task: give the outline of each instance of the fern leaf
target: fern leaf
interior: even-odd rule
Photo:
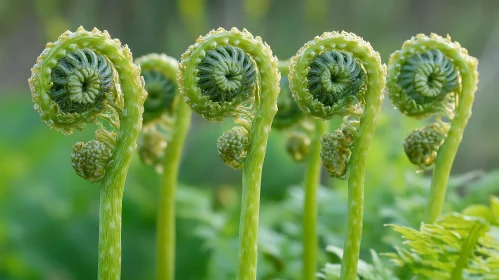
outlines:
[[[434,224],[426,224],[422,223],[419,231],[410,228],[397,225],[391,225],[395,231],[399,232],[405,240],[402,247],[396,247],[396,253],[385,254],[398,266],[407,266],[414,274],[420,276],[416,279],[448,280],[475,279],[499,279],[499,241],[493,236],[494,228],[490,226],[489,221],[482,218],[453,213],[443,217]]]

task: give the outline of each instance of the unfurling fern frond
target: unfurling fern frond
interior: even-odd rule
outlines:
[[[258,226],[261,178],[262,168],[266,150],[267,140],[277,108],[280,77],[277,58],[273,55],[269,46],[259,37],[254,37],[248,30],[239,31],[236,27],[228,31],[220,27],[197,39],[195,44],[191,45],[181,57],[177,79],[182,97],[191,108],[205,119],[213,121],[222,121],[226,118],[233,117],[237,127],[223,134],[218,141],[218,151],[221,158],[232,168],[243,168],[243,201],[241,214],[240,239],[239,279],[256,279]]]
[[[401,49],[392,54],[389,61],[387,83],[388,95],[397,109],[407,116],[418,118],[424,118],[434,116],[438,119],[443,116],[451,121],[443,131],[442,126],[429,125],[416,133],[417,138],[408,139],[417,141],[409,148],[409,160],[423,170],[435,166],[425,221],[429,223],[434,223],[440,215],[445,201],[446,188],[454,159],[470,116],[478,81],[478,60],[470,55],[458,42],[453,42],[449,36],[445,38],[434,34],[427,36],[419,34],[405,42]]]

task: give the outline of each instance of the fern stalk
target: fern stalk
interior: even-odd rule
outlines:
[[[165,151],[163,166],[163,173],[159,196],[159,204],[157,220],[157,279],[174,280],[175,256],[175,191],[182,152],[186,137],[190,126],[191,118],[191,110],[181,99],[177,105],[172,139],[169,143]]]
[[[328,121],[316,120],[314,121],[315,127],[313,137],[311,140],[309,156],[306,169],[305,178],[305,195],[303,219],[303,280],[309,280],[316,279],[317,261],[317,248],[318,244],[317,239],[317,191],[320,184],[321,166],[322,168],[320,153],[322,135],[327,132],[328,125]]]

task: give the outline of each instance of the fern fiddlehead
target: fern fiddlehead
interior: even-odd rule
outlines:
[[[385,82],[385,68],[381,63],[380,55],[373,50],[370,44],[352,33],[327,32],[305,44],[291,60],[289,78],[293,96],[301,109],[318,119],[328,119],[336,115],[345,116],[342,127],[334,133],[323,135],[321,157],[331,176],[345,178],[349,169],[348,236],[345,242],[345,253],[342,264],[342,279],[355,279],[359,254],[362,231],[364,171],[367,152],[374,132],[376,118],[381,106],[383,98],[382,92]],[[304,279],[315,279],[315,263],[313,269],[307,271]]]
[[[141,67],[148,96],[144,104],[144,120],[145,126],[141,151],[147,152],[143,159],[149,159],[149,163],[161,165],[157,170],[161,170],[162,176],[159,197],[159,203],[157,219],[157,279],[174,279],[175,251],[175,212],[174,203],[175,191],[182,152],[186,136],[190,126],[191,111],[184,101],[180,100],[176,78],[178,71],[178,61],[164,54],[149,54],[135,60]]]
[[[450,37],[444,38],[434,34],[427,36],[420,34],[404,43],[401,50],[396,51],[390,58],[388,72],[388,94],[395,106],[405,115],[420,118],[436,115],[438,119],[436,123],[411,133],[406,142],[405,149],[411,161],[420,167],[426,168],[431,166],[434,160],[434,169],[430,194],[430,200],[426,215],[426,222],[433,223],[440,215],[443,207],[448,179],[454,159],[463,135],[464,130],[471,113],[471,109],[478,81],[477,59],[468,55],[468,52],[457,43],[451,41]],[[451,126],[439,120],[441,116],[451,119]]]
[[[140,75],[140,69],[133,62],[131,53],[127,46],[122,46],[119,40],[111,38],[108,33],[97,30],[87,31],[81,27],[75,32],[65,31],[56,42],[48,44],[31,70],[32,74],[29,83],[35,108],[49,127],[65,134],[71,134],[74,129],[83,130],[87,123],[96,123],[99,127],[96,133],[96,139],[86,143],[77,143],[73,148],[72,161],[75,169],[79,175],[88,180],[101,182],[100,197],[99,256],[98,279],[119,279],[121,266],[121,215],[123,191],[126,175],[142,124],[143,103],[147,95],[143,88],[143,81]],[[106,121],[110,128],[105,127],[101,121]]]
[[[256,279],[257,246],[259,211],[259,203],[261,176],[267,141],[273,119],[277,109],[276,103],[279,92],[279,83],[280,75],[277,68],[277,58],[273,56],[270,47],[261,41],[261,37],[254,37],[247,30],[240,31],[234,28],[229,31],[220,28],[200,38],[182,56],[178,81],[182,95],[187,104],[196,112],[208,120],[222,121],[224,117],[234,117],[238,126],[227,132],[219,140],[219,149],[225,162],[236,168],[243,167],[243,187],[239,245],[239,266],[238,279]],[[235,150],[225,148],[235,146]],[[236,146],[232,140],[237,140]]]

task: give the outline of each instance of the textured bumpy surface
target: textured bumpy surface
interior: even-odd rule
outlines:
[[[236,131],[226,132],[219,140],[221,157],[232,166],[243,166],[243,200],[240,229],[240,254],[238,279],[251,280],[256,279],[257,251],[260,185],[262,168],[267,142],[268,135],[277,109],[277,101],[280,77],[277,60],[268,45],[262,42],[261,37],[255,37],[246,30],[240,31],[234,27],[229,31],[220,28],[209,32],[205,37],[199,37],[194,45],[190,46],[186,52],[182,55],[177,78],[182,96],[191,109],[207,119],[214,121],[221,121],[227,117],[234,117],[236,122],[250,134],[246,137]],[[225,149],[228,147],[235,147],[236,151]],[[242,158],[246,152],[246,159]]]
[[[178,79],[179,85],[191,85],[187,87],[181,87],[181,93],[190,107],[195,111],[208,120],[221,121],[226,117],[237,115],[241,108],[259,98],[255,92],[265,99],[265,94],[263,88],[266,82],[265,80],[256,78],[261,74],[259,66],[263,61],[265,57],[272,57],[272,53],[269,47],[261,41],[260,37],[255,38],[246,30],[240,31],[235,28],[228,31],[221,28],[215,31],[211,31],[207,36],[198,38],[196,44],[192,45],[181,57],[180,72]],[[272,71],[262,76],[273,75],[273,79],[278,78],[278,71]],[[248,53],[247,47],[253,44],[259,46]],[[277,60],[275,56],[271,62],[277,69]],[[251,53],[258,53],[257,57]]]
[[[72,164],[77,174],[91,182],[96,182],[101,181],[105,174],[105,169],[112,154],[112,149],[104,144],[104,143],[97,140],[92,140],[86,143],[79,142],[74,145],[71,156],[72,160]]]
[[[469,118],[478,81],[477,59],[468,55],[467,50],[461,47],[459,43],[451,41],[449,35],[445,38],[434,34],[428,36],[419,34],[404,43],[401,49],[393,53],[390,58],[388,72],[388,94],[394,105],[405,115],[422,118],[435,115],[438,119],[442,116],[452,120],[449,129],[437,124],[433,124],[419,130],[413,131],[406,142],[405,148],[410,160],[420,168],[431,168],[433,160],[435,166],[426,221],[430,223],[434,222],[440,214],[444,203],[447,183],[451,168]]]
[[[228,45],[229,46],[219,46],[212,50],[207,51],[206,56],[201,61],[198,67],[199,71],[196,76],[199,80],[197,84],[201,91],[202,95],[206,96],[210,100],[216,102],[230,102],[239,96],[245,97],[250,95],[254,88],[256,80],[256,71],[255,66],[248,55],[240,48]]]
[[[218,154],[224,162],[226,164],[236,169],[240,168],[244,162],[246,158],[247,154],[247,150],[249,142],[248,132],[245,128],[240,126],[236,126],[226,132],[218,138],[217,143]]]
[[[327,32],[304,45],[290,61],[290,68],[289,79],[294,98],[302,110],[317,118],[326,120],[336,115],[341,116],[352,116],[345,119],[341,128],[331,134],[327,134],[323,137],[321,154],[322,158],[330,175],[341,178],[346,178],[349,173],[349,199],[348,238],[345,242],[345,253],[342,265],[342,279],[356,279],[356,272],[362,232],[364,172],[367,153],[374,131],[377,116],[382,103],[386,69],[382,63],[379,53],[375,52],[369,43],[354,34],[345,32]],[[315,279],[315,249],[305,249],[305,266],[303,279]],[[315,233],[310,233],[309,239],[315,238]]]
[[[404,150],[409,160],[422,170],[430,169],[433,165],[438,153],[439,148],[444,142],[450,126],[446,123],[440,122],[434,122],[424,127],[410,131],[404,142]]]
[[[351,155],[351,151],[355,142],[354,142],[357,137],[357,130],[359,126],[359,122],[357,117],[345,117],[344,121],[340,129],[336,130],[331,133],[328,133],[323,136],[321,140],[322,146],[321,151],[321,155],[324,165],[330,176],[341,179],[347,178],[348,165]]]
[[[444,38],[434,34],[430,36],[419,34],[404,43],[401,50],[394,52],[390,57],[387,82],[388,94],[394,105],[404,114],[414,117],[426,117],[436,114],[442,114],[452,117],[455,105],[454,96],[462,91],[461,80],[461,75],[466,74],[466,68],[470,68],[474,73],[468,73],[477,76],[476,68],[477,60],[467,54],[467,50],[463,48],[457,43],[451,41],[450,37]],[[455,54],[463,58],[464,65],[454,60]]]
[[[96,29],[87,31],[81,27],[75,32],[66,31],[53,43],[48,43],[31,70],[30,85],[34,107],[49,127],[65,134],[71,134],[74,129],[83,130],[88,122],[96,123],[99,128],[96,132],[96,140],[85,143],[77,143],[73,148],[73,166],[79,175],[90,181],[102,181],[99,236],[99,279],[119,279],[121,260],[121,203],[126,175],[142,124],[143,103],[147,95],[140,74],[140,68],[133,63],[132,55],[127,46],[122,46],[119,40],[111,38],[106,31],[102,32]],[[107,121],[108,126],[103,125],[102,121]]]
[[[366,73],[366,66],[357,53],[364,52],[379,56],[370,45],[354,34],[345,32],[327,32],[305,44],[290,61],[290,85],[294,98],[302,110],[317,118],[328,119],[336,115],[344,116],[353,114],[359,116],[362,112],[362,108],[365,103],[367,82]]]
[[[66,113],[81,113],[93,108],[103,108],[101,104],[104,99],[106,93],[108,93],[113,85],[113,69],[104,56],[98,55],[90,49],[83,49],[74,51],[59,59],[57,64],[52,70],[51,76],[53,84],[50,90],[50,96],[59,106],[62,111]]]

